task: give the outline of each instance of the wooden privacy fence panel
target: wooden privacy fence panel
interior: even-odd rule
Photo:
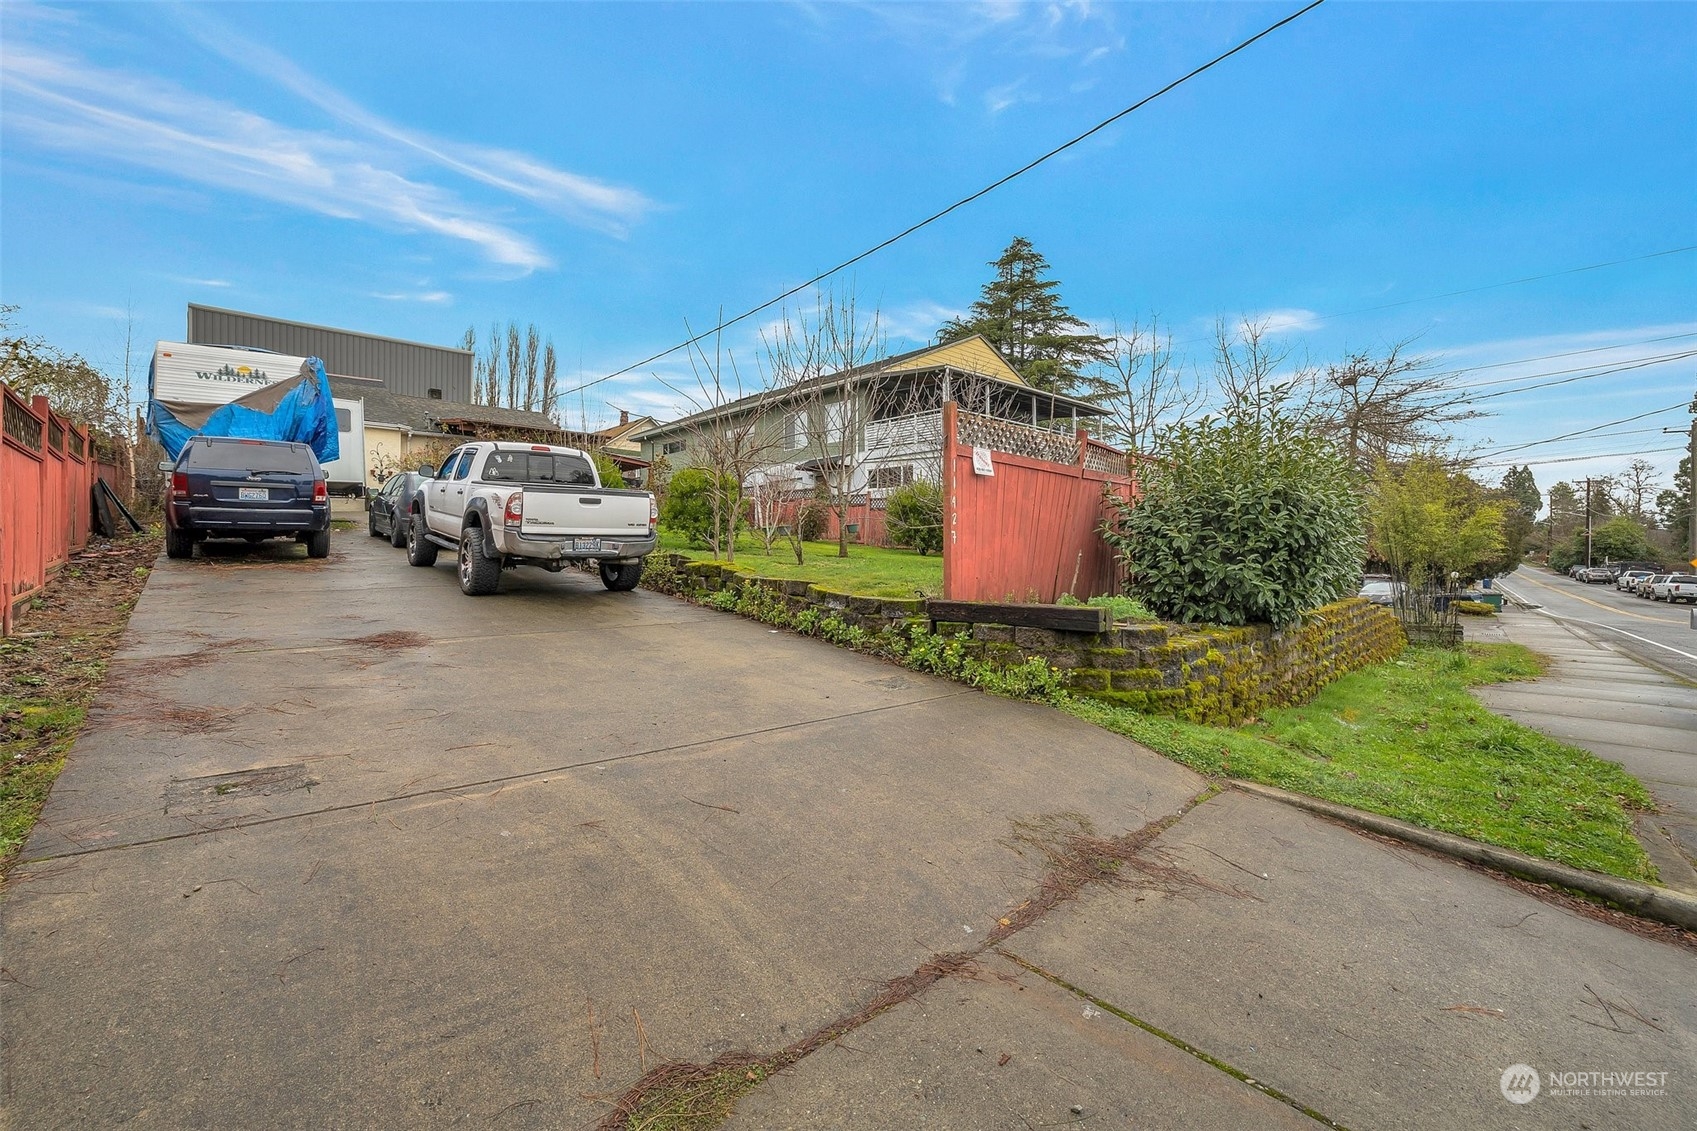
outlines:
[[[93,453],[87,432],[52,412],[44,396],[28,401],[0,384],[0,634],[10,634],[16,605],[45,584],[50,573],[67,561],[71,553],[86,546],[90,530]]]
[[[950,402],[944,406],[944,598],[955,601],[1052,602],[1065,593],[1081,598],[1117,592],[1120,579],[1114,557],[1098,532],[1105,515],[1104,488],[1128,500],[1136,494],[1124,453],[1084,436],[1061,434],[963,412]],[[975,473],[974,448],[987,452],[993,475]]]

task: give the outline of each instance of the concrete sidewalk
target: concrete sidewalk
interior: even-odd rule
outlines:
[[[1650,789],[1661,809],[1640,819],[1639,834],[1665,885],[1697,895],[1697,737],[1697,688],[1644,664],[1619,650],[1612,642],[1579,626],[1510,604],[1497,618],[1464,620],[1468,639],[1486,642],[1505,641],[1521,644],[1553,659],[1551,673],[1535,681],[1500,684],[1476,689],[1475,694],[1490,709],[1533,729],[1622,765]]]

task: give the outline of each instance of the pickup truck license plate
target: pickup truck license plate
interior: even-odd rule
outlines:
[[[267,501],[269,497],[269,490],[263,487],[240,487],[238,491],[238,501]]]
[[[573,539],[573,552],[588,553],[599,552],[602,548],[600,539]]]

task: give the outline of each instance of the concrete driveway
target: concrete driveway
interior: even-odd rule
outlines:
[[[943,953],[974,949],[1041,889],[1046,864],[1031,829],[1128,833],[1183,813],[1206,783],[1140,748],[1039,706],[1009,702],[647,592],[611,594],[585,575],[507,574],[499,597],[462,598],[448,564],[420,571],[362,532],[338,534],[328,562],[161,561],[133,618],[106,691],[5,894],[0,1032],[6,1115],[13,1127],[592,1126],[647,1067],[740,1049],[767,1053],[858,1009],[885,983]],[[963,971],[762,1087],[737,1115],[743,1126],[1018,1126],[1104,1113],[1100,1125],[1243,1126],[1331,1119],[1397,1126],[1681,1125],[1697,1114],[1697,1002],[1674,988],[1697,984],[1692,952],[1613,930],[1444,863],[1380,845],[1269,803],[1230,794],[1201,805],[1160,835],[1164,880],[1102,889],[1060,907]],[[1541,1057],[1548,1066],[1672,1071],[1667,1096],[1516,1108],[1496,1094],[1502,1068]],[[977,1053],[927,1037],[918,1021],[980,1008],[1001,1044],[1035,1050],[1061,1070],[996,1092]],[[1600,1036],[1583,1002],[1586,985],[1645,1016]],[[1188,1052],[1075,995],[1076,990],[1193,1043]],[[953,1073],[913,1088],[901,1074],[924,1057],[940,1057]],[[1249,1085],[1196,1053],[1234,1064],[1288,1098]]]

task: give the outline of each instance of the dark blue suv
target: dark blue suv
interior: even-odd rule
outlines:
[[[306,545],[309,558],[327,558],[330,539],[330,509],[325,474],[311,448],[304,443],[197,436],[187,443],[175,462],[160,465],[171,473],[167,505],[166,553],[171,559],[191,558],[194,544],[209,539],[242,539],[255,543],[271,538],[291,536]]]

